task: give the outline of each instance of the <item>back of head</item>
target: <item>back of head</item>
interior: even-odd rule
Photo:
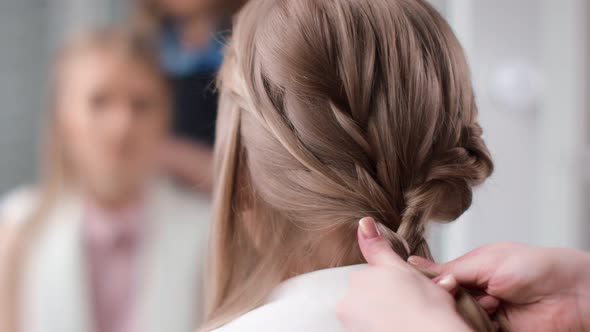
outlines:
[[[424,235],[428,221],[453,221],[471,205],[473,187],[481,183],[491,174],[493,165],[482,139],[468,68],[462,49],[446,22],[432,7],[422,0],[253,0],[240,12],[221,76],[221,107],[218,123],[216,213],[209,315],[212,325],[217,325],[259,303],[276,283],[290,276],[318,269],[364,262],[356,243],[356,226],[360,218],[370,216],[379,222],[380,231],[403,258],[412,255],[431,256]]]

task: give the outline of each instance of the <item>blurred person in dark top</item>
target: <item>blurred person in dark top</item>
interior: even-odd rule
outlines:
[[[0,208],[0,332],[67,332],[190,331],[198,324],[201,305],[200,281],[208,220],[208,200],[180,188],[160,174],[157,160],[160,146],[167,137],[171,110],[168,86],[151,45],[128,33],[114,30],[92,32],[72,41],[62,51],[56,65],[52,108],[48,115],[48,133],[45,151],[46,159],[40,183],[34,187],[15,191],[6,198]]]
[[[159,49],[160,62],[172,85],[174,100],[173,128],[175,137],[167,142],[162,150],[161,161],[165,169],[190,186],[209,193],[212,185],[212,148],[215,137],[215,124],[217,113],[217,93],[214,87],[215,77],[223,59],[222,53],[225,40],[229,34],[231,26],[229,16],[238,9],[243,1],[237,0],[138,0],[138,14],[135,21],[136,29],[153,40]]]

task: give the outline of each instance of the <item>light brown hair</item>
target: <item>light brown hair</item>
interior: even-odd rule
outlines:
[[[0,289],[0,331],[15,332],[21,330],[19,312],[22,287],[23,270],[31,248],[34,244],[40,232],[44,229],[48,215],[54,207],[58,198],[73,182],[72,176],[64,148],[66,144],[59,129],[57,108],[62,94],[67,92],[62,90],[63,70],[68,64],[71,58],[90,52],[107,52],[132,59],[141,65],[157,79],[161,81],[163,89],[167,90],[167,83],[159,68],[158,60],[151,46],[143,38],[124,30],[114,29],[98,29],[94,31],[83,33],[73,39],[62,48],[56,58],[51,79],[51,94],[49,102],[50,106],[46,116],[46,125],[41,146],[42,156],[42,161],[40,173],[40,181],[38,185],[35,206],[26,219],[18,224],[10,251],[7,255],[6,270],[0,271],[2,283]]]
[[[469,71],[462,48],[447,23],[428,3],[420,0],[251,0],[238,16],[233,37],[220,76],[221,94],[216,151],[217,172],[211,268],[208,286],[208,322],[204,329],[215,328],[261,304],[275,285],[292,276],[320,269],[364,262],[357,243],[356,230],[360,218],[370,216],[376,220],[380,231],[398,254],[405,258],[416,255],[432,258],[425,237],[426,226],[430,221],[447,222],[458,218],[471,204],[473,187],[480,184],[492,173],[493,164],[483,140]],[[486,315],[466,293],[461,293],[459,309],[474,328],[483,331],[491,330],[492,326]]]

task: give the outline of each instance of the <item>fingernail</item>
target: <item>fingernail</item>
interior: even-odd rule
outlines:
[[[456,285],[456,281],[454,277],[451,275],[446,275],[439,280],[436,283],[443,288],[448,290],[449,291],[453,289]]]
[[[380,233],[376,226],[376,225],[373,219],[369,217],[364,217],[366,218],[362,218],[359,222],[359,225],[362,233],[365,238],[370,239],[380,236]]]

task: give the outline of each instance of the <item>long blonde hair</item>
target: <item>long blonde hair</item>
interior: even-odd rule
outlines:
[[[217,164],[211,269],[208,281],[208,322],[204,329],[215,328],[261,304],[278,283],[292,276],[314,270],[364,262],[356,241],[357,221],[366,216],[372,216],[394,250],[404,258],[414,254],[432,258],[424,235],[429,221],[447,222],[458,218],[471,204],[473,187],[483,182],[492,172],[493,164],[483,140],[467,63],[462,48],[447,23],[429,4],[422,0],[252,0],[238,16],[233,37],[220,76],[221,94],[216,151]],[[462,293],[459,308],[469,323],[479,331],[491,331],[492,326],[486,315],[466,293]]]
[[[59,130],[57,111],[59,96],[68,91],[61,91],[63,70],[71,58],[76,56],[83,52],[102,51],[107,51],[133,58],[154,74],[156,78],[162,82],[162,88],[167,89],[165,79],[159,68],[157,58],[150,45],[142,38],[121,29],[101,29],[81,34],[72,40],[61,50],[56,58],[52,75],[51,86],[50,106],[46,118],[46,125],[41,146],[42,156],[42,161],[40,173],[40,181],[36,189],[37,195],[35,206],[24,222],[19,223],[14,244],[8,255],[7,269],[1,272],[5,282],[0,288],[0,308],[8,308],[13,312],[9,313],[0,312],[0,330],[10,332],[15,332],[20,330],[18,313],[24,265],[30,250],[38,235],[46,225],[47,216],[53,208],[57,199],[72,182],[69,166],[67,165],[64,147],[66,143]]]

